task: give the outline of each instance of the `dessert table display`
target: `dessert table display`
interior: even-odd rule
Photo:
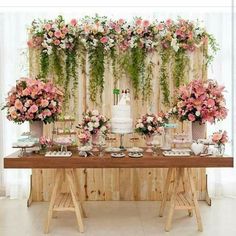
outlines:
[[[43,155],[33,153],[25,157],[18,157],[18,153],[14,153],[4,158],[4,168],[57,168],[55,182],[49,206],[47,219],[45,225],[45,233],[48,233],[53,213],[59,211],[75,211],[80,232],[84,231],[82,216],[86,216],[83,207],[83,203],[78,201],[78,197],[76,189],[76,168],[168,168],[163,198],[160,209],[159,216],[163,216],[163,213],[166,203],[170,185],[173,177],[174,179],[174,185],[170,195],[170,206],[168,212],[168,216],[166,221],[165,230],[170,231],[174,210],[187,210],[189,215],[192,216],[194,210],[196,217],[199,232],[203,230],[201,217],[194,183],[192,173],[192,168],[206,168],[233,167],[233,157],[194,156],[182,157],[165,157],[160,152],[156,158],[151,153],[144,153],[143,157],[130,158],[126,152],[125,157],[113,158],[111,157],[110,153],[106,153],[101,157],[96,156],[82,157],[75,150],[71,157],[46,157]],[[63,180],[66,180],[69,186],[70,191],[67,193],[61,194],[59,190]],[[181,192],[179,189],[181,183],[183,186]]]

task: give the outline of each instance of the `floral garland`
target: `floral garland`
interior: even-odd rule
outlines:
[[[40,49],[40,72],[39,77],[46,79],[48,75],[51,66],[57,77],[57,84],[64,87],[65,95],[64,103],[67,103],[69,99],[69,84],[70,80],[73,80],[73,93],[78,83],[78,78],[76,70],[78,62],[77,61],[77,54],[76,50],[78,45],[78,33],[77,20],[73,19],[66,25],[65,21],[62,16],[58,16],[55,20],[50,20],[38,21],[34,20],[31,27],[30,32],[32,36],[27,43],[30,48]]]
[[[185,83],[185,72],[189,62],[189,53],[195,52],[198,48],[202,48],[206,67],[212,60],[214,55],[219,48],[213,36],[207,33],[198,21],[193,22],[179,18],[176,22],[170,19],[160,22],[154,21],[150,22],[139,17],[134,18],[133,22],[129,23],[123,19],[113,20],[96,15],[95,17],[86,17],[79,21],[72,19],[69,23],[65,23],[64,19],[60,16],[55,20],[33,21],[31,29],[31,38],[28,43],[29,47],[40,50],[40,76],[46,79],[51,67],[57,76],[57,84],[65,86],[65,101],[69,101],[69,86],[71,79],[73,82],[73,88],[76,88],[78,81],[77,69],[79,65],[77,57],[81,57],[81,61],[85,63],[85,56],[80,54],[88,53],[90,82],[89,84],[90,100],[96,102],[98,97],[102,98],[102,94],[104,87],[104,79],[105,63],[111,59],[114,79],[114,84],[115,88],[120,75],[121,69],[124,70],[131,80],[134,88],[134,97],[138,98],[141,90],[143,100],[149,100],[152,92],[150,84],[153,76],[152,69],[154,67],[149,65],[154,63],[146,58],[154,52],[158,50],[161,56],[160,78],[159,78],[165,105],[170,103],[169,78],[173,77],[175,88]],[[174,58],[172,74],[168,72],[171,59]],[[73,89],[73,96],[76,97],[76,90]],[[211,53],[207,52],[209,47]]]

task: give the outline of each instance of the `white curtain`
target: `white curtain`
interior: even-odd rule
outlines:
[[[110,17],[123,18],[131,20],[133,16],[140,16],[150,20],[154,18],[161,20],[169,18],[176,18],[180,16],[184,18],[195,20],[197,19],[202,20],[206,27],[208,32],[212,33],[215,37],[220,46],[221,50],[218,52],[212,65],[209,69],[209,77],[218,81],[226,86],[227,92],[226,97],[229,110],[229,114],[226,120],[208,128],[209,134],[218,129],[224,129],[228,131],[230,137],[231,143],[227,145],[226,153],[232,155],[233,130],[232,121],[233,114],[232,87],[232,34],[231,7],[225,7],[218,8],[210,7],[114,7],[85,7],[63,8],[53,7],[55,8],[41,8],[38,10],[35,8],[27,8],[0,13],[0,31],[1,35],[0,56],[0,77],[1,75],[0,86],[1,104],[2,104],[9,88],[15,84],[15,80],[28,74],[26,40],[27,42],[27,28],[33,19],[42,18],[53,18],[60,14],[69,19],[73,17],[80,18],[86,15],[93,15],[96,13]],[[28,192],[29,182],[29,170],[13,170],[3,171],[3,167],[1,162],[0,168],[1,172],[0,190],[4,188],[7,196],[14,198],[26,197]],[[236,196],[236,191],[231,187],[236,185],[236,176],[235,169],[213,169],[208,171],[209,188],[211,196]],[[12,152],[11,144],[22,132],[28,130],[28,124],[17,126],[6,120],[5,116],[1,111],[0,116],[0,153],[2,157]]]

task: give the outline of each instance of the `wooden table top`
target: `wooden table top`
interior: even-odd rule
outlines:
[[[41,169],[48,168],[170,168],[185,167],[194,168],[217,167],[233,167],[233,157],[211,157],[213,156],[205,157],[196,156],[182,157],[166,157],[161,154],[154,158],[151,153],[144,153],[144,156],[141,158],[131,158],[127,155],[123,158],[112,158],[109,153],[105,153],[103,157],[79,157],[78,152],[74,152],[71,157],[44,157],[44,155],[37,154],[33,153],[25,157],[18,157],[18,152],[16,152],[4,158],[4,168],[37,168]]]

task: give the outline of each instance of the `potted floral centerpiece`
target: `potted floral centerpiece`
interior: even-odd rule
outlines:
[[[226,131],[219,130],[218,132],[214,132],[212,136],[212,142],[215,143],[215,147],[217,150],[217,155],[219,156],[223,156],[225,149],[225,145],[228,141],[228,136]]]
[[[51,147],[53,143],[51,139],[44,136],[42,136],[39,138],[39,142],[41,147],[41,152],[44,153],[46,152],[47,148]]]
[[[92,137],[92,142],[93,144],[97,144],[98,140],[100,134],[107,135],[108,132],[110,128],[109,121],[109,119],[105,116],[100,114],[97,110],[92,110],[94,111],[88,111],[84,113],[83,112],[83,117],[82,122],[83,123],[79,124],[79,128],[80,128],[85,132],[89,132]]]
[[[207,122],[213,123],[217,121],[225,119],[227,115],[227,110],[225,106],[225,99],[223,94],[224,86],[220,86],[216,81],[210,80],[206,81],[198,80],[193,80],[188,84],[179,88],[176,106],[172,109],[172,113],[176,115],[179,119],[181,121],[187,120],[192,122],[192,129],[193,139],[196,140],[200,138],[204,138],[205,134],[205,128],[204,124]]]
[[[78,137],[79,141],[82,145],[87,145],[89,143],[91,135],[90,134],[88,131],[82,131],[79,135]]]
[[[153,137],[156,134],[162,134],[163,132],[163,127],[164,123],[162,118],[154,114],[144,114],[146,115],[142,115],[137,121],[135,127],[135,131],[140,134],[145,136],[147,146],[148,146],[147,152],[152,152],[151,148],[149,147],[152,145]]]
[[[30,125],[31,134],[36,137],[41,137],[43,132],[43,123],[47,124],[48,123],[54,122],[58,115],[62,110],[62,105],[63,95],[62,91],[58,88],[51,82],[44,82],[40,80],[36,79],[28,78],[21,78],[17,82],[15,87],[12,88],[8,94],[5,106],[1,109],[7,109],[7,119],[19,124],[29,121]]]

